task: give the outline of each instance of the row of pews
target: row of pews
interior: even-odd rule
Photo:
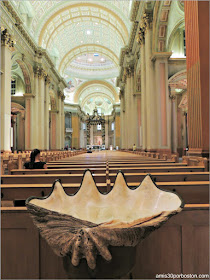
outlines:
[[[63,158],[55,157],[47,161],[48,170],[27,170],[19,167],[10,169],[9,174],[1,176],[2,220],[2,271],[4,279],[35,279],[39,278],[46,279],[61,279],[66,278],[62,265],[62,260],[54,254],[38,233],[31,221],[24,205],[25,199],[31,196],[47,196],[50,192],[52,184],[56,179],[60,179],[65,190],[69,194],[75,194],[80,187],[84,171],[90,169],[99,191],[103,193],[109,192],[113,187],[117,173],[121,170],[124,174],[127,183],[130,188],[136,188],[149,172],[157,186],[163,189],[174,191],[180,195],[185,202],[184,211],[174,217],[155,233],[150,236],[139,245],[137,252],[137,264],[134,269],[133,278],[144,279],[156,278],[156,274],[165,272],[178,273],[208,273],[209,258],[208,253],[208,240],[209,180],[209,174],[205,159],[194,160],[191,166],[191,159],[185,158],[179,163],[175,155],[169,158],[166,154],[162,159],[158,154],[152,153],[104,151],[90,154],[82,152],[78,155],[69,154]],[[12,268],[8,264],[14,256]],[[15,237],[16,243],[10,240]]]
[[[23,151],[25,152],[18,151],[20,152],[15,151],[14,153],[8,152],[2,152],[1,155],[1,175],[3,175],[6,173],[10,174],[11,169],[22,169],[25,163],[26,162],[30,161],[30,155],[31,151]],[[69,157],[67,158],[84,153],[86,151],[82,150],[84,151],[41,151],[40,156],[40,161],[46,162],[47,163],[54,160],[59,160]]]

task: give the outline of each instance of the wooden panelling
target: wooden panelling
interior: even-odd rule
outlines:
[[[56,255],[43,238],[40,238],[40,278],[43,279],[67,279],[66,274],[63,267],[63,258],[60,257]]]
[[[20,211],[15,210],[13,211],[2,211],[1,238],[1,273],[2,279],[39,279],[39,235],[38,231],[34,226],[31,219],[28,214],[24,211],[18,210]]]
[[[209,213],[208,209],[209,205],[205,206],[193,206],[191,207],[185,207],[185,210],[173,217],[164,225],[159,229],[152,233],[138,245],[136,263],[133,273],[133,277],[137,279],[155,279],[156,274],[167,273],[172,273],[176,274],[183,273],[208,273],[209,265]],[[2,208],[2,278],[7,279],[62,279],[66,278],[62,262],[62,258],[56,256],[52,250],[41,237],[39,237],[38,232],[34,225],[25,208]]]
[[[136,263],[133,273],[134,278],[147,279],[151,278],[155,279],[157,274],[168,272],[174,273],[181,273],[181,226],[173,226],[167,225],[153,233],[144,240],[138,245]]]

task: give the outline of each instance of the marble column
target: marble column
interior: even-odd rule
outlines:
[[[39,95],[39,89],[38,85],[39,85],[38,71],[38,67],[34,67],[34,97],[32,109],[31,114],[32,112],[31,118],[32,116],[32,141],[33,149],[38,148],[38,139],[39,135],[38,128],[38,121],[39,109],[38,105]]]
[[[72,136],[72,147],[75,147],[77,149],[79,148],[80,142],[79,144],[80,136],[80,121],[79,117],[77,113],[73,113],[75,114],[72,114],[72,127],[73,131]],[[90,129],[91,131],[91,128]]]
[[[44,141],[45,139],[44,148],[45,150],[49,150],[49,108],[50,98],[49,93],[50,79],[48,75],[45,80],[45,114],[44,125],[45,129],[44,134],[45,132]]]
[[[38,130],[38,147],[40,150],[44,150],[45,148],[45,74],[43,69],[41,69],[41,71],[38,76],[39,77],[38,82],[39,93],[38,96],[38,124],[37,122]]]
[[[144,30],[141,26],[140,28],[139,35],[137,42],[138,41],[140,45],[140,49],[141,71],[141,126],[142,144],[141,142],[142,148],[143,150],[147,149],[147,123],[146,104],[146,75],[145,56],[145,37]]]
[[[28,93],[24,95],[25,99],[25,137],[25,150],[31,150],[35,148],[34,141],[34,137],[35,137],[33,129],[34,115],[34,95]]]
[[[120,147],[121,149],[125,149],[125,91],[123,87],[120,92]]]
[[[93,145],[94,144],[93,133],[94,126],[92,124],[90,127],[90,145]]]
[[[156,100],[154,84],[154,73],[153,62],[151,61],[152,51],[152,35],[151,16],[147,14],[144,16],[145,24],[145,54],[146,82],[146,96],[145,94],[146,100],[146,113],[147,117],[146,121],[147,131],[147,150],[151,151],[155,151],[157,146],[157,121],[158,121],[156,117],[157,110],[156,105]]]
[[[5,28],[1,33],[1,151],[11,151],[11,51],[12,53],[14,47],[14,43],[11,36]]]
[[[64,93],[61,98],[61,129],[62,127],[61,132],[62,137],[61,142],[61,146],[62,150],[64,148],[65,138],[65,120],[64,105],[64,100],[65,98]]]
[[[188,155],[209,156],[209,1],[184,1],[185,15],[185,23],[186,45],[187,76],[188,111],[188,140],[189,148]]]
[[[171,150],[173,153],[177,153],[178,142],[177,127],[177,99],[175,94],[176,93],[172,91],[170,92],[171,108]]]
[[[155,100],[155,111],[153,112],[156,129],[156,142],[154,147],[155,149],[170,153],[171,145],[170,136],[171,138],[170,131],[170,107],[168,87],[168,60],[172,53],[170,52],[161,52],[157,53],[153,53],[152,60],[154,63],[155,70],[154,75],[155,92],[154,90],[152,99]]]
[[[105,124],[105,145],[106,149],[109,149],[109,134],[108,121],[106,121]]]
[[[138,148],[142,148],[142,131],[141,114],[141,96],[142,95],[138,94],[136,95],[136,99],[134,103],[136,107],[136,120],[135,118],[136,124],[136,138],[135,140],[137,141],[134,141],[137,147]]]
[[[129,132],[129,126],[130,128],[129,119],[129,97],[130,83],[130,79],[127,74],[125,78],[125,105],[124,122],[124,148],[127,149],[128,149]]]
[[[19,114],[19,124],[18,139],[18,149],[22,150],[22,151],[26,150],[25,145],[25,113],[24,111]]]
[[[136,143],[138,130],[136,119],[137,117],[137,107],[136,100],[134,92],[134,69],[132,66],[131,70],[130,85],[130,107],[129,105],[130,109],[130,135],[129,140],[130,138],[129,145],[129,149],[132,149],[134,143],[135,144],[137,145],[137,141]]]
[[[114,133],[115,139],[115,148],[117,145],[119,149],[120,146],[121,132],[121,116],[118,112],[115,117],[115,135]]]
[[[62,111],[61,101],[62,103],[61,97],[59,94],[58,99],[58,112],[56,118],[56,149],[60,150],[61,148],[62,130],[61,132],[62,125],[62,121],[61,117]]]
[[[56,140],[57,132],[57,114],[58,114],[56,110],[51,110],[50,115],[51,113],[51,124],[50,122],[51,127],[50,132],[51,132],[50,137],[50,149],[55,150],[56,150],[57,146],[56,148],[56,142],[57,138]]]

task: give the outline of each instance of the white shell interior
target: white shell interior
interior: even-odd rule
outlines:
[[[125,223],[129,223],[139,219],[156,215],[165,211],[173,211],[178,209],[181,205],[181,200],[176,194],[158,189],[151,180],[150,176],[146,176],[139,187],[134,190],[128,188],[122,174],[118,173],[114,187],[111,192],[106,195],[100,194],[97,188],[90,172],[88,170],[85,174],[81,188],[75,196],[68,196],[64,191],[62,185],[58,182],[56,182],[53,192],[48,198],[42,200],[40,199],[32,199],[30,203],[46,209],[58,212],[64,214],[70,215],[76,218],[92,222],[97,224],[117,220]]]

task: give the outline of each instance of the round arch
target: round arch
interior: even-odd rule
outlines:
[[[73,23],[72,19],[69,19],[65,21],[60,24],[55,28],[53,30],[49,37],[48,36],[47,42],[45,48],[47,49],[51,38],[55,32],[57,32],[58,29],[60,33],[65,27],[66,27],[68,22],[69,22]],[[119,29],[113,24],[108,21],[109,20],[103,19],[101,22],[102,26],[104,21],[106,23],[105,26],[107,26],[107,24],[111,26],[112,28],[112,29],[116,30],[116,31],[121,38],[124,44],[126,44],[126,39],[124,35],[123,37],[124,33],[121,33]],[[89,18],[89,16],[79,16],[74,18],[75,20],[79,18]],[[92,18],[97,19],[102,19],[100,18],[95,16],[91,16],[91,20]]]
[[[168,83],[170,87],[183,89],[186,90],[187,88],[187,70],[182,70],[176,73],[172,76],[169,78]]]
[[[52,23],[55,18],[63,12],[65,12],[70,9],[79,7],[84,6],[88,7],[99,8],[112,15],[117,21],[122,29],[123,30],[119,30],[119,32],[123,32],[125,35],[127,39],[129,35],[127,28],[125,24],[121,18],[115,13],[111,10],[99,4],[93,3],[76,3],[78,4],[69,5],[65,7],[60,9],[55,13],[46,21],[41,30],[39,35],[38,42],[39,46],[41,46],[44,35],[45,30],[47,30],[47,26],[51,23]]]
[[[12,58],[12,64],[16,61],[19,65],[23,74],[25,84],[26,94],[31,94],[32,92],[32,82],[31,77],[33,77],[32,67],[29,66],[27,62],[23,61],[23,55],[19,53],[16,53]]]
[[[172,42],[173,44],[172,40],[179,28],[184,27],[185,25],[185,19],[181,19],[176,25],[170,34],[167,44],[167,46],[166,46],[169,51],[170,51],[172,47]]]
[[[116,103],[119,102],[119,97],[115,89],[112,85],[107,82],[96,80],[91,80],[93,81],[89,81],[84,83],[79,87],[75,93],[74,98],[74,102],[77,103],[78,103],[80,94],[81,94],[83,90],[87,87],[95,85],[101,85],[108,88],[112,93],[114,97]]]
[[[117,67],[118,65],[118,58],[113,51],[103,46],[97,45],[96,44],[90,45],[86,44],[86,45],[81,46],[73,48],[73,49],[64,56],[60,63],[59,68],[58,66],[59,72],[63,72],[68,64],[75,58],[79,55],[83,54],[84,53],[91,52],[91,49],[89,48],[92,48],[93,53],[95,50],[108,57],[114,62]],[[76,51],[81,51],[78,53],[73,53]],[[86,49],[83,48],[87,47],[86,48]],[[97,49],[98,47],[98,51]]]

